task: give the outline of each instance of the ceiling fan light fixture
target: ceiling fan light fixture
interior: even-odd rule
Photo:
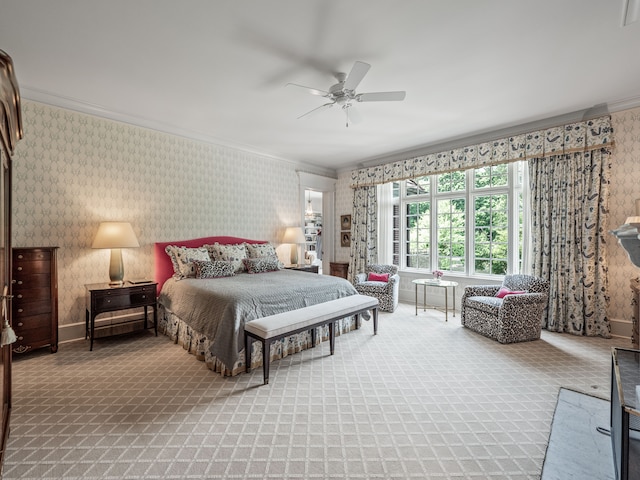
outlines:
[[[334,75],[338,82],[330,87],[328,92],[291,83],[286,85],[290,85],[304,88],[313,95],[320,95],[327,98],[331,101],[298,117],[298,119],[310,116],[335,104],[341,106],[347,116],[347,127],[349,126],[349,122],[356,123],[361,119],[359,115],[355,114],[355,110],[351,111],[352,115],[350,117],[348,109],[352,107],[352,102],[393,101],[403,101],[407,92],[402,91],[380,92],[376,92],[357,94],[356,89],[370,68],[370,65],[364,62],[356,61],[348,75],[341,73],[337,73]]]

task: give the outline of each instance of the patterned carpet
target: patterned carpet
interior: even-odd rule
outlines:
[[[540,341],[503,346],[461,327],[458,315],[445,322],[443,313],[431,310],[415,316],[413,305],[401,305],[394,314],[381,313],[379,334],[373,337],[371,324],[336,339],[336,355],[330,357],[327,344],[272,363],[269,386],[262,386],[262,370],[223,379],[165,337],[143,333],[97,340],[92,353],[84,341],[61,345],[56,355],[45,349],[14,361],[13,413],[3,478],[128,479],[503,479],[539,479],[560,386],[609,398],[610,347],[628,346],[627,342],[544,333]]]

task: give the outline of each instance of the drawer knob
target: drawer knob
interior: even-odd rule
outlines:
[[[24,283],[22,282],[24,281],[21,280],[17,281],[17,283],[18,285],[22,285]]]
[[[24,338],[21,336],[19,336],[18,339],[20,341],[22,341]]]
[[[19,308],[18,311],[18,313],[23,313],[24,310],[21,308]]]
[[[19,299],[23,298],[22,294],[18,294],[17,297]]]
[[[17,325],[18,327],[22,327],[24,325],[23,322],[19,322]]]
[[[21,254],[20,254],[16,257],[19,259],[23,259],[25,257]]]
[[[18,271],[22,271],[24,269],[20,266],[18,267],[17,268]]]
[[[146,295],[143,294],[142,297],[144,300],[146,297]]]

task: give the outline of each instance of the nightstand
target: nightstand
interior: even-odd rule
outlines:
[[[86,327],[85,338],[90,338],[90,351],[92,350],[95,331],[95,319],[99,314],[141,307],[144,307],[144,328],[147,329],[147,314],[148,307],[153,307],[154,325],[155,334],[157,337],[157,304],[156,293],[157,283],[152,282],[141,284],[133,284],[126,282],[121,286],[111,286],[107,283],[86,284]],[[114,323],[108,326],[113,327]]]
[[[287,269],[300,271],[312,273],[316,273],[316,275],[319,271],[319,266],[317,265],[297,264],[299,265],[292,265],[286,266],[283,268]]]

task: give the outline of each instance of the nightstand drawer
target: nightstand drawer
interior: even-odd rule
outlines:
[[[155,298],[148,293],[143,291],[144,292],[132,292],[129,294],[125,294],[108,292],[104,294],[95,295],[94,302],[94,309],[98,311],[104,311],[112,309],[119,309],[149,305],[155,304]]]

